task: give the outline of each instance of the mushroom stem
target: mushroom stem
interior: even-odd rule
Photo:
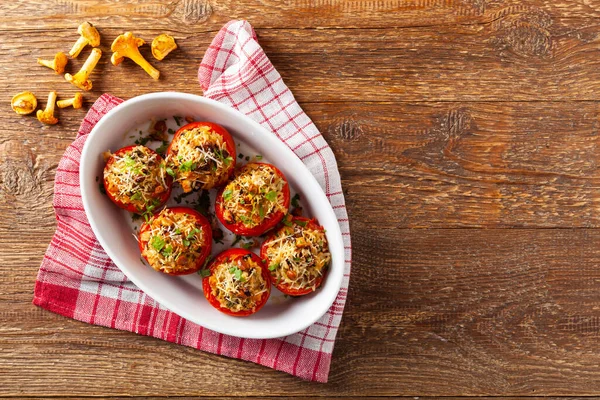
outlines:
[[[38,110],[36,114],[38,120],[43,123],[52,125],[58,123],[58,119],[54,115],[55,105],[57,94],[58,93],[54,91],[50,91],[48,97],[46,108],[43,110]]]
[[[83,22],[78,28],[78,32],[80,36],[68,54],[75,59],[85,47],[88,44],[93,47],[99,46],[100,42],[100,36],[97,30],[93,25],[88,22]]]
[[[88,43],[88,41],[85,37],[81,36],[80,36],[73,46],[69,52],[69,55],[74,58],[76,58],[85,47]]]
[[[42,65],[54,70],[58,75],[64,72],[66,64],[68,63],[68,59],[64,53],[58,52],[52,61],[44,60],[40,58],[37,59],[38,64]]]
[[[80,88],[87,91],[91,90],[92,86],[92,82],[88,78],[91,73],[94,69],[101,57],[102,53],[100,49],[94,48],[89,56],[86,60],[80,71],[73,75],[66,73],[65,75],[65,79]]]
[[[74,109],[78,109],[82,107],[82,102],[83,98],[81,94],[82,93],[76,93],[74,97],[73,98],[61,100],[57,101],[56,105],[60,108],[65,108],[71,106],[73,106]]]

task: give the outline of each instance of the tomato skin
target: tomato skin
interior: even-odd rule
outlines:
[[[116,199],[108,189],[108,183],[103,173],[103,185],[107,195],[112,202],[120,208],[133,213],[141,213],[145,212],[145,208],[140,210],[133,204],[126,204]],[[168,200],[171,194],[173,180],[171,176],[167,174],[165,180],[167,184],[167,190],[156,197],[161,203],[154,208],[156,209],[162,207]],[[139,146],[135,145],[130,145],[122,148],[116,151],[106,163],[103,171],[106,171],[107,167],[114,163],[114,155],[120,156],[129,152],[134,148]],[[156,154],[160,162],[164,162],[164,160],[160,155],[150,148],[147,148],[151,153]]]
[[[204,295],[210,304],[219,311],[231,316],[241,317],[253,314],[260,310],[266,303],[271,293],[270,273],[259,256],[248,250],[237,248],[233,248],[224,251],[217,255],[213,261],[209,264],[208,268],[211,274],[203,278],[202,283]],[[215,269],[228,258],[234,260],[247,255],[250,254],[254,262],[261,266],[261,274],[267,285],[267,291],[263,293],[261,299],[257,304],[254,311],[250,310],[243,310],[238,312],[234,312],[224,307],[222,307],[220,303],[212,293],[212,288],[209,282],[209,279]]]
[[[172,146],[185,131],[200,127],[207,127],[222,137],[225,143],[227,151],[233,159],[233,161],[228,167],[227,179],[223,179],[223,181],[216,186],[220,186],[226,183],[231,177],[235,170],[237,157],[236,156],[236,148],[235,143],[230,133],[223,127],[215,123],[204,121],[197,122],[193,122],[183,126],[177,130],[173,138],[166,151],[166,157],[175,156],[175,154],[172,150]]]
[[[286,284],[281,282],[277,284],[275,276],[269,270],[269,276],[272,284],[281,292],[290,296],[302,296],[313,292],[313,288],[301,289],[292,289]],[[266,238],[261,247],[260,251],[260,255],[268,270],[269,261],[267,255],[267,250],[268,248],[267,243],[274,239],[277,232],[275,232]],[[293,217],[292,222],[300,221],[303,222],[307,222],[306,227],[315,230],[319,230],[323,231],[324,229],[318,222],[316,219],[310,219],[303,217]],[[316,288],[320,287],[324,279],[325,275],[322,275],[315,280]]]
[[[227,223],[223,215],[223,193],[226,186],[223,186],[219,191],[216,197],[215,206],[215,213],[219,220],[227,229],[236,234],[242,236],[259,236],[276,226],[283,218],[287,212],[277,211],[268,218],[264,219],[262,223],[252,228],[246,227],[241,221],[234,224]],[[285,183],[282,190],[284,198],[284,208],[288,210],[290,202],[290,194],[289,185],[286,178],[280,170],[272,164],[255,162],[255,163],[246,164],[246,166],[251,164],[266,165],[273,169],[283,180]]]
[[[195,218],[197,223],[202,231],[207,243],[194,268],[188,270],[177,272],[173,272],[157,271],[165,274],[174,276],[181,275],[187,275],[195,273],[201,269],[206,259],[210,254],[212,250],[212,229],[210,223],[207,218],[195,210],[187,207],[172,207],[167,208],[174,213],[178,214],[178,213],[191,215]],[[151,267],[151,265],[147,258],[143,254],[144,248],[148,245],[148,241],[142,241],[141,237],[144,232],[150,229],[150,225],[145,221],[139,229],[138,238],[138,244],[141,254]]]

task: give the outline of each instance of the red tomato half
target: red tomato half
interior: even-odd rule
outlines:
[[[201,269],[212,250],[212,230],[209,220],[201,214],[193,209],[186,207],[173,207],[167,209],[176,214],[187,214],[191,216],[195,219],[197,228],[202,230],[205,241],[205,245],[202,250],[201,256],[195,261],[193,268],[187,269],[180,271],[171,272],[159,271],[169,275],[186,275],[194,273]],[[153,266],[148,259],[143,254],[144,250],[148,245],[148,241],[142,241],[142,234],[150,229],[151,230],[149,222],[145,222],[140,228],[138,236],[138,241],[140,252],[149,265]],[[151,218],[155,218],[157,214],[156,214]]]
[[[117,200],[108,188],[108,184],[106,178],[103,178],[103,184],[107,195],[112,202],[119,207],[133,213],[142,213],[146,211],[146,208],[138,209],[135,205]],[[172,189],[173,178],[170,175],[166,174],[165,181],[168,187],[166,191],[153,198],[159,202],[154,207],[155,210],[163,206],[169,199]],[[133,145],[124,147],[116,151],[106,163],[104,171],[113,163],[115,162],[114,156],[121,156],[127,154],[138,145]],[[159,163],[164,162],[163,158],[157,153],[151,149],[147,148],[149,151],[157,156]]]
[[[259,236],[271,229],[280,222],[287,213],[290,202],[290,195],[289,186],[287,180],[281,171],[272,164],[264,163],[252,163],[242,167],[239,171],[243,171],[244,168],[252,164],[265,165],[273,169],[277,175],[281,177],[285,183],[282,190],[283,191],[284,203],[283,205],[286,211],[277,210],[276,212],[268,216],[258,225],[250,228],[243,224],[241,221],[231,224],[226,221],[223,214],[224,213],[223,202],[223,192],[226,186],[220,189],[217,195],[215,205],[215,214],[224,226],[235,234],[243,236]]]
[[[272,284],[283,293],[292,296],[299,296],[308,294],[313,292],[313,288],[299,289],[291,289],[288,284],[281,282],[277,284],[275,275],[269,272],[269,276]],[[296,223],[297,221],[306,222],[306,228],[317,230],[324,231],[323,227],[319,225],[316,219],[310,219],[303,217],[292,217],[292,223]],[[269,266],[269,261],[267,255],[267,243],[274,239],[277,232],[276,232],[266,238],[261,247],[260,255],[265,265]],[[324,274],[315,279],[316,288],[320,287],[325,276]],[[280,228],[284,229],[285,227]]]
[[[223,313],[233,316],[246,316],[255,313],[261,309],[267,301],[270,295],[271,287],[268,268],[267,270],[259,256],[248,250],[237,248],[232,248],[222,252],[212,261],[208,267],[211,275],[204,277],[202,282],[204,295],[211,305]],[[221,304],[212,293],[212,288],[210,284],[210,277],[212,276],[213,272],[220,264],[246,256],[249,254],[253,261],[261,267],[261,274],[267,285],[267,291],[263,293],[254,310],[243,310],[238,312],[234,312],[227,308],[221,306]]]
[[[215,123],[203,121],[198,122],[192,122],[178,129],[167,149],[166,157],[177,155],[172,150],[173,144],[177,142],[182,133],[188,130],[200,127],[208,127],[213,132],[219,135],[223,138],[227,151],[234,161],[228,166],[227,178],[216,186],[219,186],[225,183],[232,175],[235,169],[237,157],[236,156],[236,147],[233,139],[230,133],[223,127]]]

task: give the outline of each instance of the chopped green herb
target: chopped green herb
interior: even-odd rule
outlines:
[[[233,162],[233,158],[230,156],[227,157],[223,160],[226,166],[228,166]]]
[[[236,245],[242,238],[241,236],[237,235],[235,235],[235,238],[231,245],[232,247]]]
[[[262,160],[263,156],[261,155],[257,155],[254,157],[258,160]]]
[[[150,141],[150,137],[141,137],[136,140],[135,141],[134,143],[138,145],[143,145],[147,144],[148,141]],[[140,136],[142,134],[141,130],[140,132]]]
[[[183,198],[189,196],[193,194],[193,192],[189,192],[187,193],[182,193],[179,195],[174,197],[174,200],[179,204],[180,204]]]
[[[207,217],[209,216],[210,200],[209,192],[206,190],[202,190],[197,199],[196,202],[193,207],[194,209],[203,215]]]
[[[165,240],[158,236],[153,236],[150,242],[150,244],[155,250],[160,252],[164,247],[165,245]]]
[[[294,221],[300,226],[305,227],[307,226],[307,221],[298,220]]]
[[[229,189],[228,189],[223,192],[223,197],[225,201],[229,201],[231,199],[233,191]]]
[[[185,239],[182,241],[184,246],[187,247],[191,246],[190,245],[190,241]]]
[[[191,240],[195,237],[196,233],[200,232],[200,230],[196,228],[193,228],[187,236],[186,239]]]
[[[174,230],[175,234],[181,234],[181,232],[180,228],[177,228]]]
[[[135,200],[140,200],[142,199],[142,195],[138,192],[134,193],[130,198],[132,200],[137,201]]]
[[[249,225],[253,223],[252,219],[247,217],[244,215],[239,215],[240,220],[246,225]]]
[[[175,173],[172,168],[168,167],[166,169],[167,174],[168,174],[173,177],[175,177]]]
[[[266,199],[272,202],[274,202],[276,200],[277,196],[277,192],[275,191],[269,191],[265,196]]]
[[[181,126],[181,121],[182,117],[177,116],[173,116],[173,118],[178,126]]]
[[[156,149],[156,152],[162,155],[164,155],[168,147],[169,143],[168,141],[163,141],[161,146]]]
[[[197,165],[196,163],[191,160],[184,162],[180,165],[180,167],[179,168],[181,172],[189,172],[195,169]]]
[[[263,205],[261,204],[260,203],[258,207],[259,213],[259,215],[261,219],[263,219],[265,215],[265,211]]]
[[[293,259],[294,262],[300,262],[301,260],[301,258],[295,257]]]
[[[172,254],[173,250],[173,247],[171,245],[167,245],[161,252],[162,255],[166,257],[168,257]]]
[[[269,265],[268,269],[271,271],[275,271],[279,266],[279,263],[275,263],[270,265]]]
[[[292,197],[291,202],[292,206],[295,207],[299,207],[300,205],[299,206],[300,195],[297,193]]]
[[[210,276],[210,270],[206,269],[203,269],[199,270],[199,272],[200,276],[204,278]]]
[[[241,247],[247,250],[251,249],[253,246],[253,242],[244,242],[246,243],[242,243]]]
[[[288,219],[287,215],[283,220],[284,221],[282,221],[284,225],[290,227],[292,226],[292,222],[291,221],[289,217]]]

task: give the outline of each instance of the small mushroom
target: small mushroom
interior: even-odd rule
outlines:
[[[64,72],[66,64],[68,63],[68,59],[66,55],[62,52],[58,52],[55,56],[53,61],[50,61],[39,58],[37,60],[38,64],[45,66],[53,70],[58,74],[62,74]]]
[[[88,45],[95,47],[99,46],[100,42],[100,36],[97,30],[93,25],[88,22],[83,22],[78,28],[78,32],[81,36],[80,37],[73,46],[69,53],[70,57],[76,58],[84,48]]]
[[[153,79],[158,80],[161,73],[151,65],[139,52],[138,47],[146,43],[143,39],[134,37],[131,32],[126,32],[126,33],[118,36],[113,42],[111,46],[113,53],[111,57],[111,63],[116,66],[120,64],[125,57],[129,58],[145,70]]]
[[[83,98],[82,94],[78,92],[73,98],[62,100],[57,101],[56,105],[60,108],[65,108],[71,106],[73,106],[74,109],[78,109],[82,107],[83,103]]]
[[[37,105],[37,100],[34,94],[28,91],[24,91],[13,96],[11,103],[12,108],[17,114],[22,115],[26,115],[32,113],[36,109]]]
[[[47,106],[45,110],[38,110],[36,115],[38,120],[43,123],[52,125],[58,123],[58,119],[54,115],[55,103],[57,95],[56,91],[51,91],[48,96]]]
[[[172,51],[178,48],[173,37],[167,34],[162,34],[153,39],[151,46],[152,54],[157,60],[162,60]]]
[[[79,72],[74,75],[67,73],[64,75],[66,80],[76,86],[83,90],[88,91],[92,89],[92,82],[88,78],[91,73],[97,64],[102,54],[101,50],[97,48],[94,48],[82,67]]]

